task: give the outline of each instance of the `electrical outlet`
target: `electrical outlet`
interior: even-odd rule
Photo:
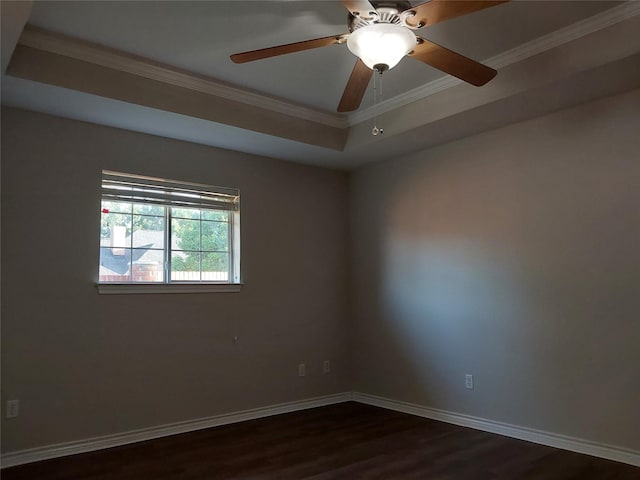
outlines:
[[[473,375],[471,374],[466,374],[465,377],[465,388],[468,389],[472,389],[474,388]]]
[[[14,418],[18,417],[19,413],[19,400],[15,399],[17,400],[8,400],[6,404],[6,418]]]
[[[327,374],[331,372],[331,367],[330,360],[325,360],[323,363],[323,371],[326,375]]]
[[[301,378],[302,377],[306,376],[306,367],[304,363],[302,363],[298,365],[298,374]]]

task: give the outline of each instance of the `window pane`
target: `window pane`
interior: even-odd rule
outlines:
[[[101,224],[101,246],[108,247],[130,247],[131,219],[131,214],[109,213],[102,213]]]
[[[132,204],[127,202],[109,201],[102,201],[102,205],[101,205],[103,213],[131,213],[132,208]]]
[[[172,248],[179,250],[187,250],[200,251],[200,220],[189,220],[176,218],[172,218],[172,230],[171,234],[172,238]]]
[[[202,219],[205,220],[219,221],[224,222],[228,222],[228,218],[229,212],[225,211],[207,210],[202,210]]]
[[[202,253],[202,280],[207,281],[228,281],[229,260],[227,253]]]
[[[164,271],[163,267],[164,261],[164,250],[132,249],[132,263],[131,274],[133,282],[164,282]]]
[[[158,216],[164,217],[165,213],[165,207],[159,205],[155,205],[149,204],[150,205],[138,204],[133,204],[133,214],[140,214]]]
[[[131,255],[131,249],[100,248],[100,255],[99,282],[129,282],[131,279],[130,275]]]
[[[200,281],[200,252],[190,252],[176,252],[172,253],[171,268],[171,280],[180,281]]]
[[[143,247],[157,249],[164,249],[164,229],[165,221],[164,217],[133,215],[133,247]]]
[[[176,218],[193,219],[200,219],[200,210],[196,209],[180,208],[172,208],[172,217]]]
[[[202,251],[217,251],[224,252],[228,251],[228,232],[229,224],[221,222],[203,222],[201,227],[202,229]]]

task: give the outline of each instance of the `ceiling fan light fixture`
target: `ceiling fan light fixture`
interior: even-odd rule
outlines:
[[[416,37],[411,30],[401,25],[383,23],[367,25],[356,30],[347,38],[347,46],[352,53],[358,57],[371,69],[378,69],[382,66],[390,69],[397,65],[401,59],[416,46]]]

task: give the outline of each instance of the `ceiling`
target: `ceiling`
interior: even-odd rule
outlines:
[[[607,95],[640,87],[640,2],[584,1],[513,1],[419,30],[421,36],[498,69],[498,76],[482,88],[470,86],[408,57],[384,76],[383,102],[373,107],[371,90],[367,91],[360,110],[346,115],[335,111],[356,59],[343,44],[237,65],[228,59],[233,53],[346,32],[347,12],[340,1],[144,1],[140,2],[84,1],[2,2],[2,104],[282,159],[344,169],[413,151]],[[374,138],[370,133],[376,114],[385,134]]]

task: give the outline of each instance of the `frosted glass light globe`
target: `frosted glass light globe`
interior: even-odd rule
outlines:
[[[351,33],[347,40],[347,45],[350,51],[361,59],[369,68],[373,69],[377,65],[385,65],[390,69],[394,67],[401,59],[415,47],[416,43],[416,37],[411,30],[403,26],[394,24],[372,24],[358,29]]]

